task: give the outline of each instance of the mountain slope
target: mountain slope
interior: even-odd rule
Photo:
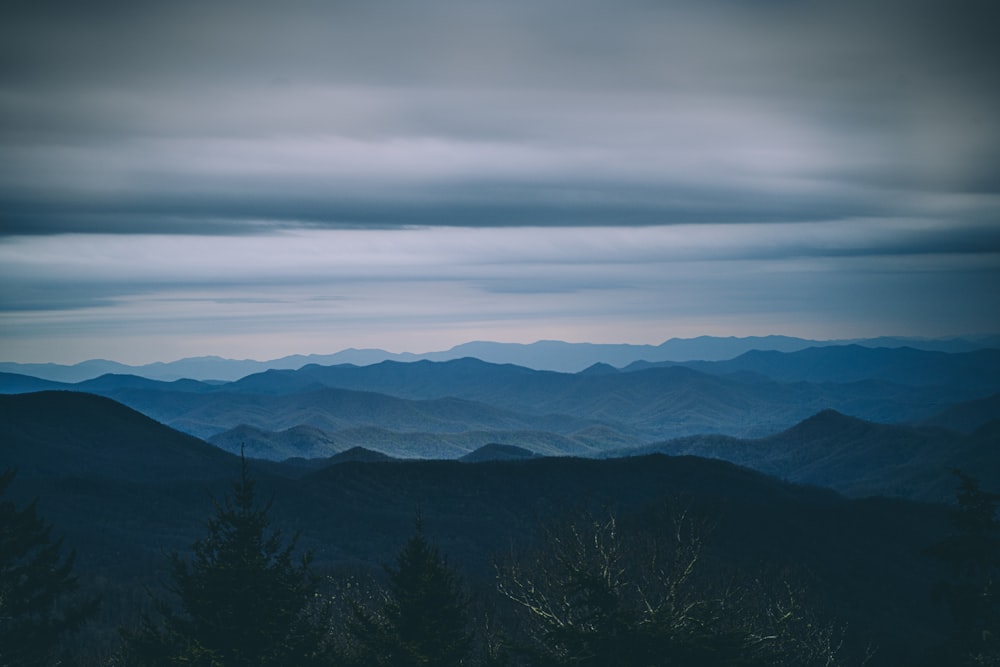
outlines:
[[[940,427],[967,433],[973,432],[995,420],[1000,420],[1000,392],[987,397],[953,405],[923,421],[922,425]]]
[[[180,430],[207,438],[240,425],[246,425],[265,430],[279,431],[302,425],[314,427],[331,433],[358,427],[374,427],[401,432],[452,433],[480,430],[490,431],[531,430],[569,433],[594,425],[594,420],[553,415],[525,415],[464,399],[444,398],[425,400],[408,400],[377,393],[330,388],[302,393],[275,395],[232,393],[223,391],[205,394],[151,390],[122,390],[107,393],[113,398]]]
[[[234,468],[234,457],[194,437],[174,430],[112,400],[91,394],[59,391],[47,391],[20,395],[0,396],[0,438],[3,466],[17,467],[20,477],[53,477],[90,474],[134,481],[162,481],[168,479],[215,479],[230,476]]]
[[[468,431],[452,433],[402,432],[370,426],[353,427],[329,433],[313,427],[301,426],[275,433],[243,425],[210,437],[208,441],[221,448],[235,453],[245,443],[248,455],[277,462],[292,457],[325,458],[351,448],[364,447],[397,459],[449,459],[460,458],[487,444],[494,443],[521,448],[536,454],[552,456],[594,456],[616,448],[638,446],[642,441],[627,437],[613,430],[593,427],[565,435],[542,431],[519,430],[505,431]]]
[[[571,374],[532,370],[518,366],[489,364],[477,359],[462,359],[444,362],[384,363],[367,366],[308,366],[296,371],[275,371],[249,377],[227,386],[227,390],[274,394],[321,385],[343,389],[369,391],[410,399],[435,399],[449,396],[491,405],[505,410],[536,415],[559,414],[601,421],[619,430],[626,424],[649,441],[698,433],[725,433],[742,436],[762,436],[790,426],[827,407],[876,421],[896,422],[921,420],[954,402],[977,396],[973,388],[908,387],[872,380],[845,384],[778,382],[759,377],[721,376],[678,366],[655,368],[626,373],[585,373]]]
[[[15,394],[28,393],[49,390],[71,390],[75,389],[75,385],[38,378],[33,376],[14,373],[4,373],[0,372],[0,394]]]
[[[138,389],[201,393],[215,391],[217,386],[190,379],[181,379],[170,381],[165,381],[150,379],[135,375],[125,374],[105,374],[98,377],[74,384],[74,390],[100,394],[100,393],[130,389]]]
[[[310,426],[300,425],[278,432],[265,430],[243,424],[210,437],[206,441],[223,450],[236,454],[245,451],[246,456],[254,458],[279,461],[291,458],[326,458],[343,451],[344,447],[338,445],[336,440],[323,430]]]
[[[984,483],[1000,485],[1000,448],[989,448],[987,443],[991,433],[988,429],[974,438],[942,429],[878,424],[846,416],[827,409],[783,432],[759,439],[744,439],[716,436],[697,436],[678,439],[637,449],[634,453],[641,454],[656,451],[677,455],[684,454],[722,459],[788,480],[831,488],[851,496],[892,495],[921,500],[946,501],[952,496],[954,481],[949,471],[954,467],[964,467],[974,474],[984,476]]]
[[[517,446],[494,443],[489,443],[461,457],[459,460],[467,463],[476,463],[488,461],[506,461],[530,459],[537,456],[534,452]]]
[[[354,463],[390,462],[396,459],[381,453],[361,447],[355,446],[328,458],[326,461],[327,465],[352,462]]]
[[[72,383],[58,382],[25,375],[10,373],[0,373],[0,394],[12,394],[51,390],[60,390],[101,394],[128,389],[140,389],[185,392],[208,392],[217,390],[218,386],[194,380],[182,379],[168,382],[150,379],[136,375],[107,373],[94,378]]]

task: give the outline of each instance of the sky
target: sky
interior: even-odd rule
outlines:
[[[264,359],[361,347],[424,353],[472,340],[659,343],[672,337],[782,334],[824,339],[893,335],[935,337],[1000,333],[1000,74],[999,5],[981,0],[436,0],[151,2],[11,0],[0,23],[0,361],[72,363],[95,357],[137,364],[203,355]]]

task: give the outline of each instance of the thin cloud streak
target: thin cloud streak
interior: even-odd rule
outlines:
[[[1000,255],[1000,230],[991,224],[959,223],[920,219],[857,219],[821,222],[640,227],[472,229],[438,227],[395,230],[289,231],[262,236],[218,237],[166,235],[61,235],[41,237],[14,237],[0,243],[0,275],[6,281],[101,282],[187,284],[299,283],[317,279],[349,280],[375,277],[414,280],[422,276],[448,275],[458,270],[476,273],[494,270],[505,276],[533,265],[539,267],[621,265],[627,272],[642,264],[733,260],[777,263],[805,258],[967,255]]]
[[[655,342],[680,332],[726,334],[725,325],[761,334],[779,329],[801,335],[832,337],[884,333],[901,317],[936,335],[989,330],[995,312],[976,305],[998,300],[976,286],[998,284],[1000,247],[931,250],[948,232],[925,221],[896,221],[894,231],[858,219],[846,234],[841,223],[575,229],[466,229],[446,228],[289,232],[263,237],[97,236],[20,237],[0,244],[0,258],[4,328],[0,347],[21,357],[72,334],[77,355],[117,340],[118,353],[143,362],[171,347],[149,349],[149,341],[171,334],[188,341],[225,339],[224,347],[204,351],[233,356],[280,356],[296,351],[302,340],[322,340],[321,352],[343,347],[378,344],[400,351],[422,351],[505,334],[539,338],[542,330],[578,340]],[[909,235],[912,253],[899,253],[898,238]],[[18,301],[18,293],[32,294],[27,304]]]

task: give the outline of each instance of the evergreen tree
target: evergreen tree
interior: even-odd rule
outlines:
[[[386,568],[389,580],[388,598],[382,609],[374,614],[356,608],[351,628],[356,644],[354,656],[358,664],[394,667],[455,667],[468,663],[472,643],[469,631],[468,604],[457,573],[427,540],[418,519],[415,533],[407,542],[397,556],[395,566]]]
[[[189,564],[176,553],[172,554],[172,590],[180,600],[180,611],[161,600],[155,604],[163,620],[158,623],[147,617],[138,631],[126,634],[126,663],[139,665],[274,666],[324,664],[325,629],[323,614],[314,613],[317,583],[310,569],[311,554],[294,559],[297,536],[283,546],[280,530],[268,534],[270,504],[259,506],[255,498],[255,482],[250,478],[244,458],[240,477],[222,503],[216,502],[216,514],[207,521],[207,535],[194,544],[194,559]]]
[[[954,623],[954,633],[949,645],[943,648],[952,664],[988,665],[1000,665],[1000,525],[996,518],[1000,494],[983,491],[976,479],[956,470],[959,481],[956,507],[951,511],[952,535],[928,548],[928,553],[949,566],[950,577],[938,585],[935,591],[936,597],[945,603],[951,612]]]
[[[77,580],[73,573],[74,553],[62,557],[62,540],[51,540],[51,527],[37,514],[36,501],[19,510],[12,501],[5,500],[0,503],[0,666],[45,665],[54,659],[54,653],[61,635],[79,626],[96,606],[96,600],[68,601],[68,597],[77,587]],[[16,472],[8,469],[0,477],[0,498],[4,495]]]

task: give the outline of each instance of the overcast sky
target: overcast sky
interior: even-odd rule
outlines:
[[[73,362],[96,357],[136,363],[207,354],[264,359],[295,353],[327,353],[354,346],[423,353],[473,339],[657,343],[674,336],[784,334],[828,338],[886,335],[943,336],[1000,332],[1000,11],[993,1],[938,0],[453,0],[326,2],[46,2],[6,2],[0,29],[0,360]]]

